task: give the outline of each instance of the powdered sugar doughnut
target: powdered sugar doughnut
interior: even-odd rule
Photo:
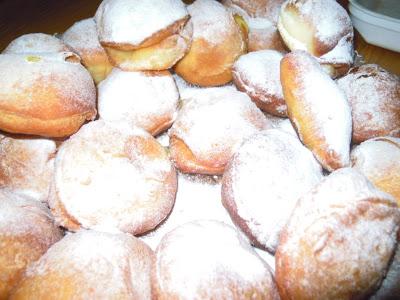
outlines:
[[[156,251],[156,262],[153,269],[152,282],[157,299],[279,299],[275,284],[268,266],[254,251],[247,240],[234,228],[221,222],[205,220],[185,224],[168,233],[162,240]]]
[[[80,228],[97,228],[103,230],[113,230],[117,229],[134,234],[140,234],[153,228],[161,222],[168,214],[172,208],[174,202],[176,189],[176,172],[169,160],[165,149],[151,136],[143,130],[130,128],[122,125],[111,124],[101,120],[89,123],[60,147],[55,160],[55,174],[50,195],[49,204],[58,223],[74,232]]]
[[[193,40],[189,51],[185,57],[176,64],[175,69],[176,73],[190,83],[197,84],[203,86],[215,86],[225,84],[232,80],[231,69],[233,64],[239,56],[245,52],[246,48],[245,36],[240,27],[236,22],[231,12],[226,9],[223,5],[213,0],[198,0],[188,6],[188,10],[191,17],[190,21],[193,25]]]
[[[400,137],[400,81],[399,77],[386,71],[377,65],[369,64],[354,68],[345,76],[339,79],[337,83],[346,95],[352,109],[353,128],[352,141],[355,143],[360,143],[370,138],[387,135]]]
[[[112,71],[112,66],[104,49],[100,44],[98,38],[96,25],[92,17],[88,19],[85,19],[75,23],[63,33],[62,40],[69,46],[81,57],[82,63],[85,66],[92,76],[96,84],[103,80]]]
[[[234,63],[232,71],[233,79],[236,86],[240,91],[247,93],[250,97],[260,109],[274,115],[283,117],[287,115],[287,109],[281,86],[280,75],[280,62],[284,55],[279,52],[272,50],[261,50],[263,51],[252,52],[242,56]]]
[[[280,233],[287,221],[298,199],[316,185],[323,178],[322,168],[308,149],[304,147],[298,139],[291,134],[275,129],[271,129],[257,134],[244,141],[240,147],[235,153],[227,166],[223,177],[222,190],[222,200],[223,204],[229,212],[233,220],[246,234],[254,244],[274,253],[277,247]]]
[[[27,266],[41,257],[51,245],[61,239],[62,233],[60,229],[55,225],[48,209],[45,205],[35,200],[12,193],[4,190],[0,190],[0,267],[1,271],[0,280],[0,299],[8,299],[10,292],[13,288],[20,280]]]
[[[248,39],[248,51],[250,52],[268,49],[272,49],[281,52],[287,52],[282,39],[276,26],[269,20],[265,18],[249,18],[246,19],[249,30]]]
[[[352,167],[356,169],[366,176],[376,187],[390,194],[396,199],[399,206],[400,206],[400,187],[399,183],[400,177],[400,139],[391,137],[381,137],[366,141],[352,149],[351,156]]]
[[[193,93],[191,98],[183,103],[175,121],[169,132],[171,157],[178,169],[186,173],[195,173],[215,175],[222,175],[225,166],[236,148],[241,142],[245,138],[259,131],[268,127],[267,120],[260,110],[251,101],[246,94],[237,91],[232,87],[221,87],[217,88],[200,89]]]
[[[54,172],[54,159],[56,152],[56,143],[50,139],[19,138],[4,135],[0,133],[0,187],[5,188],[30,197],[39,201],[46,202],[49,194],[51,178]]]
[[[276,279],[280,294],[282,299],[366,299],[372,292],[378,288],[386,272],[396,247],[400,223],[400,212],[394,199],[389,195],[378,190],[362,175],[354,169],[344,168],[334,172],[311,191],[300,199],[285,229],[281,235],[280,243],[276,255]]]
[[[109,76],[99,85],[98,94],[98,107],[100,118],[111,122],[119,121],[124,122],[131,126],[143,128],[151,134],[156,135],[164,131],[170,127],[174,119],[178,104],[179,94],[173,78],[169,71],[155,72],[126,72],[115,68]]]
[[[120,233],[114,234],[83,230],[75,234],[69,234],[62,240],[54,245],[35,263],[28,269],[24,277],[12,294],[11,299],[24,299],[29,298],[42,299],[46,298],[57,299],[151,299],[150,273],[155,254],[147,245],[131,235]]]
[[[326,170],[331,171],[335,169],[341,168],[349,165],[349,158],[351,134],[351,109],[344,94],[335,83],[322,69],[316,60],[310,55],[303,51],[294,51],[285,56],[281,62],[281,82],[289,117],[303,143],[310,149],[318,160]]]

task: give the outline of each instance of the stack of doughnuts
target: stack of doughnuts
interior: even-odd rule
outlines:
[[[55,36],[39,33],[23,35],[10,43],[0,56],[0,263],[0,299],[283,299],[398,299],[400,283],[400,78],[378,66],[353,63],[353,28],[347,12],[334,0],[104,0],[92,17],[75,23],[62,34]]]

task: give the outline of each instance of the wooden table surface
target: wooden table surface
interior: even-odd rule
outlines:
[[[34,32],[41,32],[50,34],[63,32],[75,22],[79,20],[93,16],[101,0],[0,0],[0,52],[4,49],[10,41],[23,34]],[[355,48],[364,58],[367,62],[376,63],[396,74],[400,75],[400,53],[398,53],[367,44],[358,33],[355,37]],[[346,7],[348,0],[338,1]]]

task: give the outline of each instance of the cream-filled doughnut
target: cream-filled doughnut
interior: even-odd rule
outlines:
[[[156,251],[156,259],[152,274],[152,282],[156,298],[160,299],[279,299],[274,280],[269,267],[256,253],[247,240],[242,234],[232,227],[220,222],[208,220],[201,220],[187,223],[174,229],[163,238]]]
[[[368,140],[353,148],[351,156],[352,167],[356,169],[366,176],[376,187],[392,195],[396,199],[399,206],[400,206],[400,138],[386,137],[381,137],[369,140]]]
[[[224,173],[222,187],[222,200],[223,204],[229,212],[233,221],[241,228],[255,245],[274,253],[278,244],[280,233],[285,225],[298,199],[312,188],[323,178],[322,169],[310,151],[294,136],[281,130],[271,129],[257,134],[244,141],[240,148],[235,152]]]
[[[92,17],[75,23],[62,34],[62,39],[70,48],[80,56],[82,64],[85,66],[92,76],[96,84],[103,80],[112,71],[112,66],[104,49],[99,43],[96,25]]]
[[[184,4],[181,0],[151,0],[147,1],[135,0],[104,0],[100,5],[96,12],[95,19],[100,43],[105,49],[113,65],[128,71],[159,70],[164,70],[171,67],[186,54],[190,46],[192,31],[191,25],[185,26],[189,18],[188,13]]]
[[[177,185],[175,169],[169,160],[166,150],[148,133],[138,128],[134,129],[120,124],[112,124],[101,120],[92,122],[86,125],[60,147],[55,160],[55,173],[50,193],[49,204],[57,222],[70,230],[75,231],[81,228],[93,228],[106,231],[119,230],[134,234],[139,234],[152,229],[160,223],[169,213],[174,203]]]
[[[175,67],[175,72],[188,82],[202,86],[216,86],[225,84],[232,80],[231,70],[232,66],[236,59],[246,51],[246,46],[245,35],[241,28],[236,22],[231,12],[226,9],[223,5],[213,0],[198,0],[187,7],[191,18],[189,22],[193,24],[193,40],[189,51],[184,58],[179,61]]]
[[[378,66],[373,64],[367,64],[351,69],[347,75],[336,81],[339,87],[344,91],[352,109],[353,131],[351,140],[355,143],[360,143],[371,138],[382,136],[391,136],[400,137],[400,78],[394,74],[392,74]]]
[[[243,139],[259,131],[268,127],[268,121],[262,113],[249,98],[246,94],[239,92],[233,87],[220,87],[216,88],[199,89],[191,94],[191,98],[183,103],[175,121],[169,132],[171,157],[178,169],[185,173],[196,173],[214,175],[222,175],[227,163],[237,146],[241,143]]]
[[[344,94],[336,84],[322,69],[316,60],[311,55],[304,51],[294,51],[284,56],[281,62],[281,80],[283,92],[287,106],[288,115],[298,134],[303,143],[310,149],[318,160],[326,170],[330,171],[347,166],[349,165],[350,143],[352,126],[350,106]]]
[[[56,152],[56,143],[52,140],[48,139],[19,137],[0,134],[0,188],[6,188],[17,193],[23,194],[39,201],[46,202],[49,194],[50,184],[54,171],[54,159]]]
[[[109,76],[99,85],[98,92],[98,108],[100,119],[112,122],[118,121],[123,122],[133,127],[140,127],[147,131],[152,135],[156,135],[166,130],[172,125],[178,106],[179,94],[173,78],[169,71],[151,72],[127,72],[115,68]]]
[[[130,235],[122,233],[106,233],[83,230],[73,234],[69,234],[60,241],[52,246],[39,260],[28,268],[23,278],[11,295],[11,299],[58,299],[63,300],[76,299],[150,299],[152,294],[150,279],[151,269],[154,259],[154,253],[145,243]]]
[[[93,120],[96,115],[96,91],[92,78],[85,68],[78,62],[76,54],[69,52],[52,54],[0,54],[0,71],[2,75],[0,79],[0,129],[8,132],[38,135],[52,137],[61,137],[70,135],[77,131],[86,120]]]
[[[62,232],[55,224],[48,208],[42,203],[28,197],[24,197],[20,195],[1,189],[0,192],[0,268],[1,272],[0,277],[0,299],[8,299],[11,291],[15,285],[19,282],[26,268],[32,263],[39,259],[47,250],[50,246],[62,238]]]
[[[281,86],[280,75],[280,62],[284,55],[279,52],[272,50],[260,50],[262,51],[253,52],[243,55],[237,60],[233,66],[232,73],[235,86],[241,91],[246,93],[255,103],[260,109],[270,114],[282,117],[287,116],[287,109]]]
[[[392,258],[396,249],[400,225],[400,211],[394,199],[389,195],[375,188],[362,174],[351,168],[344,168],[334,172],[312,190],[299,200],[287,225],[282,233],[276,256],[276,279],[281,299],[367,299],[379,286],[387,271]]]

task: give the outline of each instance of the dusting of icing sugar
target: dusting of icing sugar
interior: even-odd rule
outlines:
[[[136,127],[140,127],[148,131],[150,131],[166,123],[173,121],[178,104],[179,96],[178,90],[173,78],[170,73],[161,73],[127,72],[114,68],[109,76],[99,84],[98,91],[98,109],[100,118],[109,121],[114,121],[125,122],[131,126]]]
[[[290,119],[286,118],[282,118],[273,116],[267,113],[264,113],[264,114],[268,120],[271,125],[272,128],[281,130],[286,132],[287,133],[291,134],[297,138],[298,138],[297,133],[290,121]]]
[[[223,189],[226,193],[223,199],[225,207],[227,207],[234,219],[238,217],[245,222],[257,242],[273,253],[277,247],[280,233],[287,221],[298,199],[316,185],[323,178],[322,168],[308,149],[304,147],[298,139],[291,134],[275,129],[270,129],[255,135],[246,140],[235,153],[224,175]],[[236,210],[231,208],[230,201],[233,201]]]
[[[323,64],[333,63],[334,64],[347,64],[351,65],[354,61],[354,56],[353,35],[353,31],[345,36],[342,37],[334,48],[330,51],[317,58],[320,63]]]
[[[274,26],[268,19],[264,18],[249,18],[247,23],[250,29],[264,29],[269,28]]]
[[[203,89],[200,87],[187,82],[177,74],[173,74],[173,77],[177,86],[180,96],[180,100],[183,101],[191,97],[191,92],[201,89]]]
[[[125,43],[135,45],[139,45],[146,39],[176,22],[186,17],[188,13],[184,4],[181,0],[104,0],[100,5],[95,16],[95,20],[100,42]]]
[[[3,54],[10,54],[39,53],[53,53],[69,51],[70,50],[66,44],[61,40],[54,36],[42,33],[29,33],[31,34],[26,34],[19,37],[14,40],[3,50]]]

